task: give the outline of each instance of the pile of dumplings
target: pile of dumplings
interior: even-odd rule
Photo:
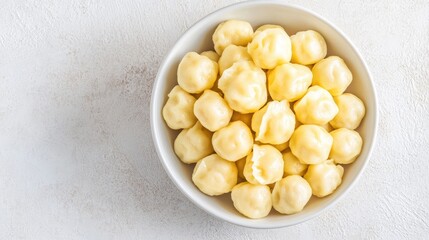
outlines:
[[[292,214],[302,211],[312,196],[324,197],[334,192],[342,182],[344,170],[340,164],[352,164],[361,152],[363,141],[356,129],[365,115],[365,106],[359,98],[345,91],[352,81],[352,74],[344,61],[338,56],[327,56],[327,45],[322,35],[313,30],[301,31],[291,36],[279,25],[263,25],[254,31],[249,22],[238,20],[228,20],[218,25],[212,37],[215,51],[208,51],[200,53],[190,52],[183,57],[177,69],[177,84],[171,91],[162,112],[166,124],[172,129],[181,130],[174,142],[174,150],[179,159],[185,164],[195,164],[191,180],[200,191],[210,196],[216,196],[231,192],[232,202],[237,211],[249,218],[261,218],[267,216],[273,208],[281,214]]]

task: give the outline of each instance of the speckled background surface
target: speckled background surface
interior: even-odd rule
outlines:
[[[164,171],[155,152],[150,133],[149,106],[152,85],[160,62],[177,38],[193,23],[210,12],[236,1],[156,1],[114,0],[37,1],[3,0],[0,5],[0,239],[274,239],[424,239],[429,237],[429,4],[426,0],[398,1],[288,1],[314,10],[338,26],[350,37],[366,59],[371,70],[378,90],[380,116],[378,140],[371,160],[360,181],[341,202],[318,217],[300,225],[276,230],[257,230],[240,227],[223,222],[198,209],[177,190]]]

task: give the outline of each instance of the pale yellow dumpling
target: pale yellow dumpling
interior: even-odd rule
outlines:
[[[259,145],[253,144],[253,151],[247,156],[246,163],[244,169],[244,175],[247,181],[254,184],[269,184],[274,183],[282,178],[283,174],[284,162],[281,153],[277,149],[270,145]]]
[[[204,127],[213,132],[221,128],[226,126],[230,121],[233,112],[224,99],[217,93],[213,91],[209,90],[205,90],[201,97],[197,99],[194,105],[194,113],[198,120]]]
[[[221,56],[226,47],[232,44],[239,46],[246,46],[252,39],[253,33],[253,29],[249,22],[238,20],[228,20],[218,25],[212,37],[214,45],[215,51]]]
[[[332,136],[323,128],[319,126],[315,125],[302,125],[296,129],[291,138],[289,143],[292,154],[297,157],[301,163],[306,164],[317,164],[322,162],[328,159],[329,153],[331,149],[333,141]]]
[[[291,43],[290,39],[288,35],[283,29],[277,28],[268,28],[256,34],[252,40],[247,47],[250,55],[257,66],[264,69],[272,69],[278,65],[290,62],[292,51]]]
[[[315,64],[312,69],[313,75],[313,85],[318,85],[322,87],[330,92],[332,96],[337,96],[343,93],[350,84],[353,78],[351,72],[345,63],[344,60],[337,56],[331,56],[322,60]]]
[[[359,133],[355,131],[344,128],[340,128],[329,133],[333,138],[333,143],[329,158],[334,160],[335,163],[344,164],[349,164],[355,161],[357,157],[360,153],[362,148],[362,143],[363,145],[362,139]]]
[[[265,72],[250,61],[242,61],[234,63],[231,67],[224,71],[217,84],[224,94],[224,97],[230,107],[234,110],[244,114],[255,112],[261,108],[267,101],[266,77]]]
[[[277,144],[281,144],[287,142],[290,138],[295,128],[295,116],[291,109],[290,110],[289,103],[285,100],[281,101],[271,101],[265,106],[261,109],[254,113],[252,120],[252,129],[256,134],[255,140],[259,141],[263,143]]]
[[[320,197],[324,197],[334,192],[335,189],[341,184],[344,171],[344,169],[342,166],[334,164],[333,160],[327,160],[322,163],[309,166],[307,172],[304,177],[311,186],[313,195]]]
[[[301,98],[306,93],[312,82],[312,74],[311,70],[307,67],[302,65],[289,63],[285,63],[276,67],[268,73],[268,87],[270,95],[274,100],[280,101],[285,99],[289,101],[289,102],[293,102]]]
[[[268,186],[256,184],[252,184],[247,182],[244,182],[237,185],[232,189],[231,196],[234,206],[240,213],[249,218],[255,219],[264,217],[268,215],[272,207],[271,192]]]
[[[286,142],[281,144],[273,144],[272,146],[279,150],[281,152],[287,149],[288,147],[289,149],[289,141]]]
[[[162,110],[162,114],[165,121],[170,128],[175,130],[185,128],[190,128],[195,124],[197,120],[193,113],[194,104],[196,100],[192,95],[183,90],[180,86],[176,85],[171,91],[168,95],[168,99]]]
[[[218,155],[227,160],[232,161],[236,161],[244,157],[249,154],[252,148],[253,142],[253,137],[251,131],[247,125],[240,121],[230,122],[226,127],[220,129],[213,134],[212,141],[213,146],[214,150]]]
[[[291,62],[298,63],[304,65],[308,65],[316,63],[326,57],[327,51],[327,46],[325,40],[321,34],[315,31],[311,30],[304,31],[298,32],[290,37],[292,45],[292,57]]]
[[[338,112],[338,108],[333,98],[329,92],[322,88],[318,86],[313,86],[308,89],[306,94],[299,100],[294,104],[293,108],[297,118],[301,123],[306,124],[312,124],[323,125],[329,122],[335,117]]]
[[[247,51],[247,47],[232,45],[228,45],[230,46],[226,47],[218,61],[220,75],[228,68],[232,66],[235,62],[242,61],[250,61],[252,60],[250,56]]]
[[[232,116],[231,121],[241,121],[246,124],[249,128],[251,127],[251,123],[253,114],[252,113],[244,114],[234,111]]]
[[[220,57],[215,51],[205,51],[200,54],[200,55],[208,57],[210,59],[215,62],[218,62]]]
[[[233,187],[237,184],[237,178],[238,174],[236,165],[232,162],[224,160],[216,154],[212,154],[198,161],[194,169],[192,176],[192,180],[197,187],[204,193],[210,196],[215,196],[223,194],[231,191]]]
[[[203,92],[204,90],[212,88],[217,78],[218,72],[218,67],[217,63],[213,61],[209,58],[205,56],[199,54],[195,52],[188,52],[183,58],[178,66],[177,77],[178,84],[186,91],[193,94]]]
[[[352,130],[358,128],[362,120],[365,115],[365,107],[363,102],[359,98],[354,95],[350,93],[345,93],[334,98],[334,100],[337,105],[339,109],[338,113],[329,124],[335,128],[347,128]]]
[[[305,173],[309,165],[301,163],[292,153],[291,151],[286,151],[288,152],[283,153],[284,167],[284,172],[286,176],[291,175],[298,175],[303,176]]]
[[[283,30],[285,29],[279,25],[268,24],[264,24],[266,25],[263,25],[259,27],[255,30],[254,35],[267,29],[271,29],[275,28]]]
[[[195,163],[202,158],[205,157],[214,152],[211,142],[212,134],[211,132],[204,128],[202,126],[198,121],[192,128],[182,130],[176,138],[174,142],[174,150],[176,154],[182,162],[187,163]]]
[[[284,178],[276,183],[273,190],[272,195],[272,202],[274,209],[283,214],[293,214],[302,211],[303,209],[310,199],[312,195],[312,190],[309,184],[305,179],[300,176],[296,175],[292,175]]]

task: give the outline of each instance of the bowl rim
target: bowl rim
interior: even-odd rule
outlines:
[[[298,5],[288,3],[278,0],[252,0],[250,1],[240,2],[228,5],[218,9],[208,14],[201,18],[193,24],[184,32],[180,36],[170,48],[159,66],[159,68],[152,87],[150,107],[150,117],[151,133],[156,152],[163,167],[170,179],[174,184],[191,202],[204,211],[217,218],[224,221],[240,226],[257,229],[272,229],[293,226],[302,223],[318,216],[335,205],[348,194],[350,190],[354,187],[362,175],[367,166],[372,155],[373,149],[376,142],[378,129],[378,101],[373,77],[366,62],[359,51],[346,34],[332,23],[320,15],[311,10]],[[358,57],[362,64],[369,78],[367,80],[371,88],[371,93],[374,98],[374,127],[372,137],[367,156],[364,160],[363,166],[357,171],[357,175],[350,183],[348,187],[328,204],[314,213],[291,223],[255,224],[250,223],[252,219],[248,221],[235,221],[221,216],[214,212],[210,211],[197,201],[187,192],[185,188],[178,184],[175,178],[169,170],[164,159],[161,147],[161,143],[155,128],[156,123],[155,116],[160,113],[155,108],[155,96],[157,92],[158,86],[162,80],[160,78],[161,73],[166,71],[166,63],[172,56],[172,50],[181,39],[192,29],[196,26],[203,24],[205,20],[211,16],[228,9],[239,8],[243,6],[250,6],[252,5],[279,5],[305,12],[313,16],[333,29],[349,44]]]

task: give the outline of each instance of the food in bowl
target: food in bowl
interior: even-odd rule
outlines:
[[[218,196],[231,192],[231,200],[237,211],[249,218],[262,218],[267,216],[272,208],[282,214],[294,214],[303,210],[313,195],[320,198],[331,195],[341,183],[345,169],[339,164],[351,164],[360,154],[364,140],[356,130],[365,115],[365,106],[359,98],[350,93],[344,93],[352,81],[353,75],[344,61],[338,56],[326,56],[328,47],[322,35],[316,31],[303,29],[290,37],[282,26],[270,24],[263,25],[254,32],[250,23],[240,20],[228,20],[219,24],[212,37],[215,51],[189,52],[184,55],[177,69],[177,85],[172,88],[163,110],[164,120],[171,129],[181,130],[174,142],[174,152],[184,164],[195,164],[191,180],[201,192],[210,196]]]

